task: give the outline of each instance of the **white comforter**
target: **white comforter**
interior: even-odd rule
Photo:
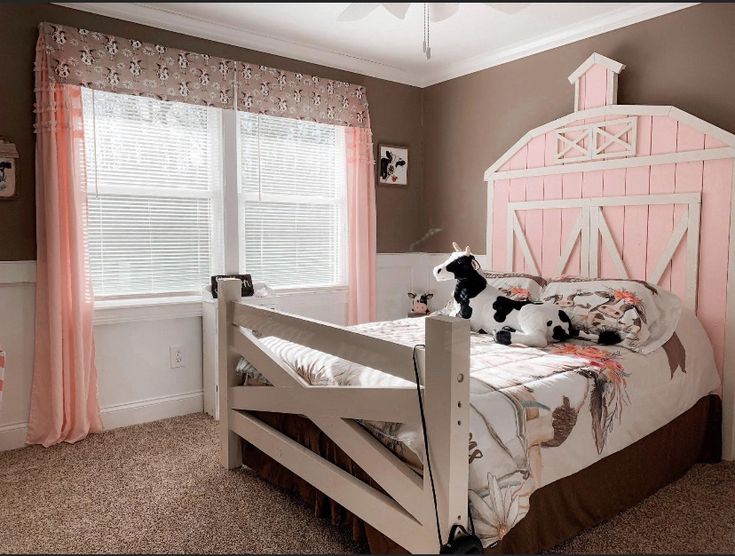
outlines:
[[[683,310],[675,335],[662,347],[645,356],[620,347],[602,348],[582,341],[552,345],[543,349],[498,345],[487,335],[471,334],[471,410],[468,458],[470,463],[469,499],[476,532],[487,546],[502,538],[528,512],[530,495],[540,487],[574,473],[650,434],[693,406],[702,397],[719,389],[720,379],[714,363],[711,345],[700,323],[691,312]],[[263,341],[310,384],[333,385],[410,385],[404,380],[275,338],[267,338]],[[407,461],[418,466],[423,456],[423,444],[419,428],[392,423],[365,422],[366,427]],[[424,342],[424,319],[404,319],[396,321],[358,325],[352,329],[408,345]],[[244,365],[248,382],[265,382],[256,370]]]

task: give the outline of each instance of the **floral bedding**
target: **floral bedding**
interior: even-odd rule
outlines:
[[[489,335],[471,334],[471,381],[470,436],[468,446],[470,508],[476,530],[485,547],[497,542],[528,513],[530,495],[541,487],[576,472],[650,434],[693,406],[700,398],[717,390],[720,383],[710,343],[701,325],[692,313],[684,309],[675,333],[662,347],[646,355],[615,346],[602,348],[584,341],[554,344],[542,349],[496,344]],[[402,379],[275,338],[262,340],[310,385],[412,385]],[[393,423],[363,422],[366,427],[407,462],[419,468],[423,457],[423,443],[419,427]],[[409,345],[424,343],[424,318],[355,325],[354,330]],[[243,360],[239,366],[249,384],[264,384],[265,378]]]
[[[617,332],[623,340],[619,345],[643,353],[649,353],[662,345],[670,338],[678,322],[682,304],[680,299],[672,293],[644,281],[611,279],[606,280],[574,277],[567,277],[550,281],[543,291],[541,299],[562,306],[570,316],[574,325],[586,339],[596,341],[600,333],[607,330]]]

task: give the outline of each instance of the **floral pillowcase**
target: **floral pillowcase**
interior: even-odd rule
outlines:
[[[563,308],[571,317],[573,325],[581,331],[581,337],[596,341],[602,331],[615,331],[622,337],[621,345],[634,351],[650,353],[665,343],[675,331],[681,311],[681,302],[675,295],[643,281],[629,280],[605,280],[584,278],[566,277],[550,281],[545,287],[541,296],[542,301],[555,303]]]
[[[547,282],[541,277],[528,274],[504,272],[496,272],[483,270],[482,273],[487,280],[488,284],[500,290],[506,296],[516,300],[529,300],[538,301]]]

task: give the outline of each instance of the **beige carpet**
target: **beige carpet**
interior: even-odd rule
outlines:
[[[313,516],[301,502],[262,482],[249,471],[228,472],[219,467],[216,455],[216,426],[212,420],[199,414],[99,434],[75,445],[64,445],[47,449],[33,447],[0,454],[0,552],[148,552],[191,553],[208,552],[351,553],[365,550],[327,522]],[[687,476],[632,509],[560,546],[554,552],[735,552],[735,466],[727,464],[697,466]]]

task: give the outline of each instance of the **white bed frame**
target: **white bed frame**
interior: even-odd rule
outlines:
[[[241,438],[250,443],[412,553],[439,552],[428,472],[422,478],[354,420],[359,419],[416,424],[419,418],[411,347],[366,335],[336,326],[240,302],[240,280],[224,279],[219,282],[218,315],[218,342],[219,394],[222,462],[229,469],[241,466]],[[469,403],[469,320],[434,315],[426,319],[425,348],[417,351],[443,540],[454,523],[467,526]],[[676,194],[518,202],[508,204],[509,241],[518,241],[524,258],[532,269],[538,269],[516,215],[524,211],[544,209],[579,209],[579,215],[562,248],[557,268],[564,268],[575,244],[579,242],[582,267],[593,277],[599,275],[599,245],[608,250],[621,278],[629,277],[621,256],[612,239],[601,208],[606,206],[677,205],[686,207],[677,221],[669,241],[652,273],[659,278],[686,234],[687,267],[686,302],[693,309],[696,303],[701,193]],[[412,387],[368,387],[310,386],[258,339],[265,336],[274,336],[411,381]],[[253,411],[304,415],[312,421],[384,490],[378,491],[246,412]],[[242,355],[264,375],[273,386],[237,386],[235,366]]]
[[[257,338],[274,336],[405,379],[415,385],[412,348],[324,323],[240,302],[240,280],[224,279],[219,282],[218,329],[219,398],[223,464],[230,469],[241,466],[241,437],[411,552],[439,552],[428,472],[422,478],[353,419],[416,424],[419,418],[416,387],[345,387],[308,385]],[[426,318],[425,349],[417,349],[440,519],[443,540],[454,523],[467,524],[469,402],[469,321],[440,316]],[[660,277],[687,231],[687,305],[695,307],[699,239],[700,193],[519,202],[508,204],[509,242],[517,241],[528,264],[539,273],[517,216],[522,211],[545,209],[579,209],[579,216],[566,241],[556,268],[564,268],[576,242],[581,244],[581,262],[591,277],[599,275],[598,234],[614,261],[621,279],[628,277],[621,255],[616,248],[601,209],[606,206],[631,206],[673,204],[686,206],[653,273]],[[388,494],[378,491],[246,412],[250,411],[275,412],[307,416]],[[235,365],[241,355],[257,368],[273,386],[236,386]]]
[[[308,385],[257,338],[264,336],[274,336],[408,380],[415,385],[412,348],[328,324],[240,302],[240,280],[224,279],[219,282],[218,331],[219,401],[223,464],[230,469],[241,466],[241,438],[246,440],[409,551],[424,553],[439,552],[428,472],[423,479],[353,419],[414,423],[419,419],[416,388],[412,387],[341,387]],[[469,403],[469,321],[436,315],[426,319],[425,348],[417,350],[443,540],[454,522],[467,526]],[[672,205],[685,207],[675,224],[669,240],[648,280],[656,284],[685,236],[687,260],[685,303],[694,310],[696,303],[701,193],[670,194],[515,202],[508,204],[508,269],[514,268],[512,243],[516,241],[527,264],[538,275],[538,268],[519,222],[518,214],[528,210],[579,209],[578,219],[565,239],[556,268],[564,269],[574,246],[579,242],[581,266],[591,278],[598,276],[601,247],[607,250],[620,278],[629,276],[603,214],[602,207]],[[385,494],[356,478],[246,412],[259,411],[304,415],[311,420],[384,490]],[[236,386],[235,364],[241,355],[254,365],[274,386]]]
[[[418,422],[419,417],[412,348],[324,323],[241,303],[239,279],[221,279],[218,288],[218,349],[221,456],[223,465],[230,469],[241,466],[241,437],[414,554],[439,552],[429,474],[420,476],[353,419],[406,423]],[[416,349],[425,404],[429,445],[443,540],[454,523],[467,525],[468,498],[469,376],[469,321],[441,316],[426,318],[425,349]],[[414,387],[340,387],[308,385],[257,338],[264,336],[276,336],[413,382]],[[246,412],[267,411],[307,416],[385,491],[375,489]],[[241,355],[257,368],[273,386],[237,386],[235,367]]]

